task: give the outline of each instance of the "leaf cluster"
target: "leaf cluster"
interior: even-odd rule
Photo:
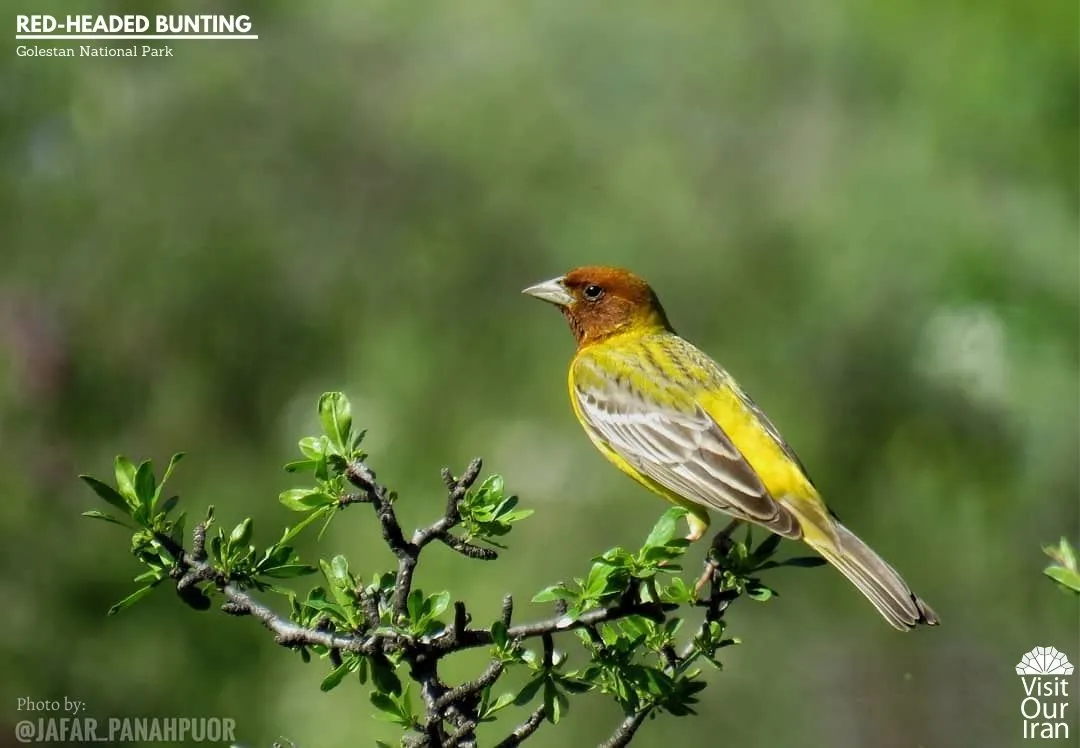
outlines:
[[[176,512],[179,497],[160,498],[181,455],[174,456],[159,483],[148,460],[137,466],[122,456],[116,459],[113,486],[89,476],[81,477],[114,511],[86,511],[86,516],[123,526],[132,533],[131,551],[145,569],[135,580],[143,586],[111,608],[110,614],[132,605],[166,580],[172,580],[183,602],[205,611],[217,597],[226,613],[255,616],[306,662],[325,661],[324,692],[337,687],[349,676],[368,689],[375,716],[399,727],[401,746],[476,746],[478,725],[498,721],[504,713],[525,708],[525,718],[497,745],[518,746],[545,722],[559,723],[577,696],[592,692],[614,699],[628,716],[607,744],[626,745],[644,718],[663,712],[680,718],[692,714],[706,683],[702,665],[720,668],[719,651],[740,641],[728,635],[724,612],[741,595],[763,602],[777,594],[759,579],[760,572],[783,565],[812,566],[821,559],[773,559],[780,539],[771,535],[755,547],[749,529],[741,542],[725,531],[715,540],[699,584],[691,586],[680,576],[689,541],[676,536],[676,528],[687,512],[679,507],[666,511],[638,549],[612,548],[593,558],[586,575],[542,588],[531,601],[555,606],[551,618],[515,625],[512,599],[505,597],[502,615],[485,627],[474,626],[465,604],[446,590],[426,592],[412,583],[423,548],[436,540],[469,559],[494,560],[511,530],[533,511],[521,508],[498,474],[479,481],[480,463],[476,459],[458,479],[442,471],[448,499],[444,516],[406,536],[395,516],[396,494],[378,482],[362,448],[365,432],[354,428],[350,403],[342,393],[326,393],[317,402],[321,433],[299,439],[300,458],[284,466],[290,474],[309,476],[309,484],[284,490],[278,498],[285,508],[303,516],[265,548],[255,542],[252,518],[244,518],[229,531],[217,526],[212,505],[194,529],[185,548],[185,514]],[[300,561],[292,542],[305,529],[321,523],[322,530],[348,507],[370,504],[397,568],[360,572],[340,553],[311,564]],[[479,647],[489,651],[490,665],[473,680],[450,686],[439,673],[439,662],[453,654]],[[288,614],[280,614],[254,596],[255,592],[284,595]],[[281,582],[319,573],[322,579],[303,594]],[[505,675],[518,672],[524,685],[510,690],[497,687]],[[555,647],[556,636],[579,645],[571,654]]]
[[[1044,552],[1053,562],[1044,569],[1044,574],[1054,580],[1062,590],[1080,595],[1080,572],[1076,551],[1066,538],[1062,537],[1058,545],[1044,547]]]

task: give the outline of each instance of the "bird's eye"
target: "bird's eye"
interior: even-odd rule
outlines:
[[[603,290],[599,285],[591,284],[584,289],[584,295],[587,299],[595,301],[603,295]]]

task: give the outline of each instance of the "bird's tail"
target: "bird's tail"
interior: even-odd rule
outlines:
[[[921,599],[915,595],[898,573],[866,544],[838,521],[832,520],[832,533],[806,535],[805,540],[853,583],[870,601],[890,624],[901,630],[909,630],[920,624],[937,625],[939,620],[935,612]]]

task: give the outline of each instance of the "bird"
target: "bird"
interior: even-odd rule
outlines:
[[[572,408],[592,443],[608,460],[650,491],[687,510],[688,541],[700,540],[710,525],[710,509],[765,528],[785,538],[804,541],[854,584],[892,626],[903,631],[940,622],[936,612],[910,589],[899,573],[850,530],[830,511],[797,455],[762,410],[718,363],[675,332],[655,292],[645,280],[620,267],[586,266],[523,289],[523,293],[559,307],[578,345],[570,365],[568,381]]]

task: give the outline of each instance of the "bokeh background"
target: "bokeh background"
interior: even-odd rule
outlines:
[[[326,670],[279,649],[255,622],[193,612],[164,590],[114,619],[103,616],[138,571],[119,529],[79,518],[81,510],[104,507],[74,477],[81,472],[109,475],[114,454],[156,458],[188,452],[174,481],[192,515],[212,502],[226,523],[250,514],[264,543],[295,519],[275,498],[296,481],[279,469],[316,423],[314,401],[327,388],[349,393],[379,477],[398,490],[406,526],[434,518],[443,502],[438,470],[481,454],[535,512],[498,563],[485,566],[433,549],[418,578],[425,588],[448,586],[480,616],[494,617],[503,592],[516,593],[522,618],[546,612],[525,602],[537,588],[586,569],[592,554],[639,541],[664,507],[602,461],[571,418],[563,379],[573,345],[557,313],[517,293],[524,285],[594,261],[628,266],[652,280],[678,329],[725,364],[780,425],[839,514],[898,568],[943,617],[941,629],[900,636],[835,572],[791,569],[770,576],[781,598],[733,607],[730,632],[744,638],[705,693],[698,718],[648,722],[634,745],[949,747],[1020,745],[1020,683],[1013,666],[1033,645],[1054,645],[1080,660],[1079,605],[1042,576],[1042,543],[1080,536],[1078,472],[1078,16],[1072,0],[911,3],[907,1],[518,3],[487,0],[427,4],[375,1],[249,4],[259,42],[175,42],[173,59],[18,58],[10,35],[0,43],[0,577],[0,723],[7,743],[18,697],[84,699],[92,716],[233,716],[245,746],[267,746],[280,735],[304,747],[368,745],[395,732],[372,718],[365,691],[350,681],[327,696],[317,689]],[[318,549],[370,574],[390,561],[363,506],[337,519]],[[614,705],[592,696],[576,701],[564,725],[543,728],[530,746],[595,746],[620,718]],[[14,27],[14,13],[244,12],[223,2],[99,4],[0,5]]]

